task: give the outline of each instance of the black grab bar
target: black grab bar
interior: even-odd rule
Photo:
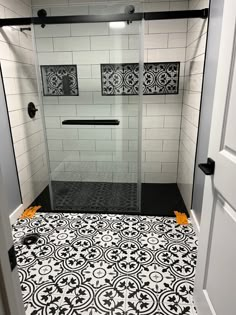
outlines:
[[[64,120],[63,122],[62,120],[62,125],[119,125],[120,123],[120,121],[118,120]]]

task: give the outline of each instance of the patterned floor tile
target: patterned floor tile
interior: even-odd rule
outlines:
[[[173,218],[107,214],[49,213],[38,213],[33,220],[26,219],[20,220],[13,226],[13,231],[21,288],[26,311],[26,315],[40,315],[47,314],[68,315],[72,314],[87,315],[195,315],[193,302],[193,290],[197,252],[197,240],[191,224],[187,226],[179,226]],[[28,246],[22,244],[23,237],[31,233],[37,233],[41,236],[35,244]]]

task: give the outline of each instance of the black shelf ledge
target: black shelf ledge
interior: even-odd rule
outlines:
[[[87,15],[65,16],[54,16],[38,17],[34,17],[12,18],[0,19],[0,27],[7,26],[17,26],[34,24],[35,25],[60,24],[85,23],[97,23],[101,22],[124,21],[141,21],[142,19],[147,20],[157,20],[172,19],[199,18],[206,19],[209,14],[209,8],[198,10],[169,11],[157,12],[151,12],[128,14],[123,14],[101,15]]]
[[[63,122],[62,120],[62,125],[119,125],[120,123],[120,121],[118,120],[64,120]]]

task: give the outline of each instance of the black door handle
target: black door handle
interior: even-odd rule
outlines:
[[[207,163],[202,163],[197,166],[202,170],[205,175],[212,175],[214,174],[215,166],[215,161],[210,158],[208,158],[207,161]]]

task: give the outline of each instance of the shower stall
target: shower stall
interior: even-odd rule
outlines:
[[[188,80],[188,74],[194,54],[194,47],[187,51],[188,31],[187,19],[207,21],[208,9],[157,12],[145,10],[141,1],[131,5],[117,4],[101,5],[103,4],[34,7],[34,18],[5,19],[1,21],[1,25],[30,25],[35,46],[38,86],[40,97],[40,110],[43,126],[49,177],[48,185],[32,204],[42,205],[44,211],[131,213],[163,215],[171,213],[175,210],[186,211],[190,204],[193,175],[195,149],[190,148],[191,162],[185,161],[185,153],[188,143],[184,130],[191,122],[188,118],[193,114],[188,111],[187,104],[192,95],[198,93]],[[29,109],[34,120],[39,114],[32,102]],[[186,175],[186,170],[189,166],[190,176]],[[200,59],[202,67],[204,60]]]

